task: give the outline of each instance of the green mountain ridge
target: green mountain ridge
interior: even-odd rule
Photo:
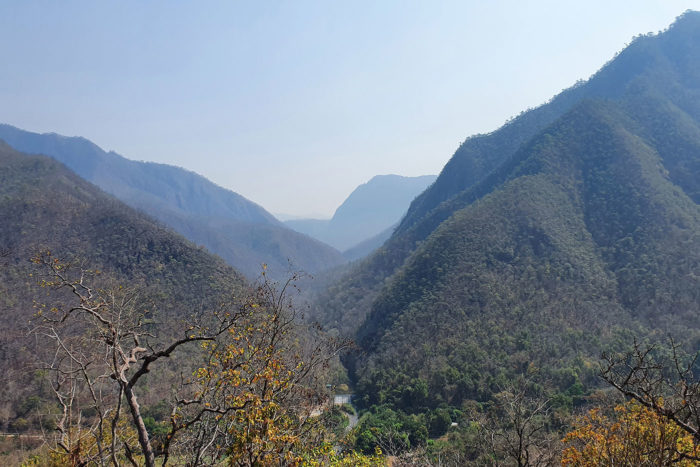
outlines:
[[[468,399],[487,400],[499,377],[511,378],[535,366],[563,392],[574,382],[561,379],[560,370],[568,368],[588,387],[597,385],[595,372],[587,370],[603,350],[620,349],[632,335],[661,338],[670,334],[693,349],[700,345],[700,318],[697,314],[700,285],[700,207],[669,179],[659,152],[630,130],[635,123],[608,103],[586,102],[566,115],[522,150],[507,181],[448,218],[414,253],[373,303],[372,310],[357,332],[360,345],[369,354],[365,361],[354,362],[360,392],[366,405],[386,403],[415,411],[416,400],[407,406],[401,389],[425,380],[430,396],[416,406],[436,407],[443,403],[458,406]]]
[[[346,360],[357,387],[358,402],[366,407],[383,405],[409,412],[431,410],[445,405],[458,408],[472,400],[486,402],[509,380],[526,373],[536,374],[571,402],[572,394],[599,386],[595,365],[602,351],[628,349],[634,337],[651,341],[674,337],[692,352],[700,347],[700,211],[698,193],[700,174],[700,56],[700,13],[689,12],[661,35],[640,37],[588,81],[578,85],[539,108],[528,111],[491,134],[469,138],[445,168],[436,182],[415,200],[398,229],[380,249],[334,284],[319,300],[326,326],[355,337],[363,352]]]
[[[527,111],[492,133],[468,138],[445,167],[436,181],[414,201],[394,234],[382,248],[368,258],[362,266],[358,266],[331,292],[321,298],[326,324],[351,336],[369,311],[371,303],[389,278],[393,276],[421,243],[455,212],[487,193],[504,180],[508,174],[507,165],[517,151],[569,109],[584,100],[602,98],[627,106],[629,111],[655,114],[656,108],[671,109],[669,121],[659,120],[645,129],[644,137],[668,139],[668,126],[678,124],[673,130],[678,136],[663,147],[674,181],[683,185],[689,195],[697,201],[697,174],[700,167],[687,142],[695,139],[694,126],[700,114],[698,80],[688,79],[699,74],[693,67],[700,59],[697,48],[692,45],[700,42],[700,12],[686,12],[664,33],[654,36],[640,36],[591,78],[563,92],[541,107]],[[685,151],[678,164],[671,162],[676,149]]]
[[[653,86],[671,91],[678,88],[676,82],[680,79],[684,88],[697,88],[698,71],[693,68],[697,54],[694,46],[698,40],[698,25],[700,13],[689,11],[683,15],[661,35],[640,36],[588,80],[581,82],[557,95],[545,104],[522,113],[491,134],[472,136],[463,143],[443,169],[436,182],[413,202],[399,228],[400,233],[406,231],[442,202],[449,200],[478,181],[506,160],[523,144],[582,100],[588,98],[618,98],[630,89],[639,86]]]

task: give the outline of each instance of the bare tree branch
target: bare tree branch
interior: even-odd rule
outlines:
[[[700,441],[700,383],[695,372],[698,354],[689,358],[683,356],[678,345],[671,339],[669,349],[670,357],[663,357],[661,348],[653,345],[642,347],[635,341],[630,352],[620,355],[604,354],[601,369],[601,377],[625,396],[636,401],[676,424],[686,432],[693,436],[696,441]]]

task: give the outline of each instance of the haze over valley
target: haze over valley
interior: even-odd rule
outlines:
[[[198,154],[184,164],[174,153],[171,161],[154,131],[153,161],[132,160],[87,139],[100,125],[86,124],[85,137],[60,135],[62,124],[38,132],[22,123],[34,104],[18,102],[25,91],[0,92],[0,465],[204,465],[272,466],[700,466],[700,12],[679,8],[675,1],[663,6],[642,3],[630,15],[629,23],[600,21],[623,31],[640,18],[658,21],[672,6],[678,10],[658,32],[636,31],[618,52],[598,59],[602,65],[582,72],[553,97],[521,108],[497,129],[462,128],[461,143],[449,149],[430,140],[465,122],[463,110],[476,116],[481,112],[452,87],[463,65],[435,66],[456,57],[444,34],[457,40],[469,24],[473,40],[492,46],[475,20],[479,15],[505,38],[516,13],[531,14],[514,5],[493,17],[492,7],[447,3],[432,7],[363,5],[366,17],[340,7],[235,6],[228,46],[265,93],[248,81],[237,81],[249,94],[208,94],[206,83],[217,84],[219,76],[191,78],[202,94],[196,99],[187,90],[178,104],[244,111],[229,101],[246,102],[251,122],[216,113],[243,140],[229,148],[249,180],[253,165],[261,198],[239,194],[232,164],[211,165],[223,135],[202,115],[201,128],[181,132],[182,153]],[[162,32],[139,32],[148,51],[165,49],[161,72],[185,79],[169,60],[174,46],[182,46],[182,58],[192,57],[187,47],[216,34],[223,18],[181,17],[185,30],[197,32],[189,43],[178,35],[167,47],[157,40]],[[539,63],[531,62],[521,76],[484,72],[498,86],[481,91],[500,109],[512,90],[503,83],[526,78]],[[509,40],[503,44],[514,57],[547,30],[562,34],[561,26],[537,23],[521,44]],[[396,55],[408,44],[432,75],[411,76]],[[344,51],[347,76],[339,85],[338,60],[321,65],[328,50],[309,46],[327,37],[329,50]],[[278,104],[288,111],[297,102],[293,87],[303,81],[309,108],[298,107],[286,119],[271,111]],[[553,18],[587,17],[579,7],[549,6]],[[91,14],[54,12],[48,18],[68,27]],[[392,69],[381,99],[372,86],[381,70]],[[542,62],[553,68],[567,68],[542,44]],[[431,105],[412,87],[425,80],[435,98]],[[404,130],[424,118],[436,118],[420,135]],[[279,167],[253,155],[279,149]],[[359,118],[354,112],[367,93],[376,100]],[[302,56],[283,76],[265,72]],[[173,10],[150,19],[171,29]],[[336,22],[336,14],[362,29],[352,34]],[[311,108],[320,113],[326,94],[326,118],[308,120]],[[171,123],[178,112],[154,120],[152,129]],[[255,55],[273,43],[280,44],[278,55]],[[94,89],[84,95],[120,107]],[[239,77],[243,71],[221,64],[222,74]],[[28,6],[14,7],[18,23],[23,23]],[[480,70],[482,55],[463,53]],[[108,31],[123,22],[100,17]],[[126,148],[144,139],[125,133]],[[289,26],[288,43],[273,25]],[[313,120],[318,142],[305,138]],[[384,147],[387,158],[378,163],[376,148]],[[151,15],[153,6],[127,8]],[[145,65],[144,93],[153,69]],[[269,90],[267,79],[279,83],[278,94]],[[135,70],[124,70],[125,90]],[[95,7],[94,14],[107,15],[109,7]],[[386,12],[394,12],[396,23],[386,23]],[[304,143],[313,163],[297,147]],[[57,35],[60,44],[73,33]]]

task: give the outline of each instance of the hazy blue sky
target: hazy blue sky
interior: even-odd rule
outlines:
[[[548,1],[284,1],[19,1],[0,0],[0,51],[4,64],[0,79],[0,121],[29,130],[83,136],[128,158],[169,163],[191,169],[257,202],[274,213],[329,216],[354,187],[377,174],[416,175],[438,173],[462,140],[474,133],[491,131],[525,108],[538,105],[581,78],[589,77],[637,34],[663,29],[687,8],[700,8],[699,1],[664,0]]]

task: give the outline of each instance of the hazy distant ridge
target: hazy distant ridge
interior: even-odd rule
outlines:
[[[330,247],[287,228],[263,208],[231,190],[224,189],[196,173],[174,166],[129,160],[114,152],[106,152],[85,138],[60,136],[54,133],[41,134],[24,131],[3,123],[0,127],[0,138],[16,149],[27,153],[48,155],[62,162],[79,175],[133,207],[141,210],[170,226],[194,242],[204,245],[250,277],[259,274],[262,263],[266,263],[274,273],[282,273],[288,269],[288,259],[292,261],[293,267],[315,272],[341,264],[344,260],[340,253]]]
[[[289,220],[284,223],[297,231],[305,233],[333,246],[342,251],[347,250],[378,235],[385,240],[389,235],[380,235],[396,224],[405,213],[411,201],[436,179],[435,175],[408,177],[396,175],[378,175],[355,189],[338,208],[330,220],[308,219]]]

